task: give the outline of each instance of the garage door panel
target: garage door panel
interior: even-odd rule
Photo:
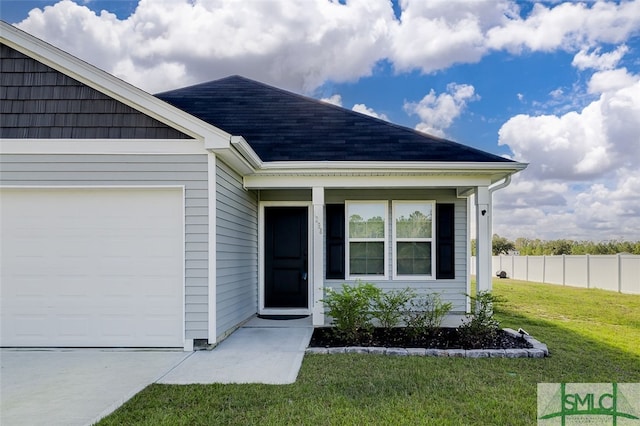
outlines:
[[[95,189],[6,189],[0,189],[0,222],[2,235],[0,257],[2,283],[0,301],[2,310],[1,341],[2,346],[135,346],[182,346],[183,327],[184,239],[184,216],[182,189]]]
[[[83,340],[90,336],[89,324],[91,319],[89,314],[82,315],[78,314],[79,315],[61,315],[56,318],[56,320],[60,326],[56,328],[59,336],[68,340],[73,339]]]

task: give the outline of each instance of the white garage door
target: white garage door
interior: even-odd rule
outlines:
[[[0,342],[1,346],[73,347],[183,347],[183,271],[184,223],[183,193],[181,188],[138,189],[106,188],[71,189],[26,189],[0,188],[0,287],[1,329]]]

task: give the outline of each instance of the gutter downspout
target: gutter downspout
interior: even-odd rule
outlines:
[[[490,211],[490,217],[493,218],[492,213],[492,201],[493,193],[498,190],[502,189],[510,185],[511,181],[511,175],[507,175],[504,179],[504,181],[488,188],[489,193]],[[489,224],[489,234],[492,239],[493,233],[493,221],[491,220]]]
[[[491,195],[494,191],[507,187],[511,182],[511,175],[507,175],[504,179],[504,181],[488,188]]]
[[[489,212],[491,220],[489,222],[489,235],[492,241],[493,235],[493,212],[492,214],[493,206],[493,193],[498,190],[502,189],[508,186],[511,182],[511,175],[507,175],[502,182],[496,184],[488,188],[489,196]],[[492,248],[492,243],[491,246]]]

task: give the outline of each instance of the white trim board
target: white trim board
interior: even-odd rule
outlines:
[[[462,187],[489,186],[492,180],[491,175],[435,175],[428,172],[421,174],[409,175],[403,172],[393,173],[389,171],[367,174],[361,173],[355,175],[344,172],[334,175],[328,172],[313,176],[305,175],[249,175],[244,177],[244,188],[249,189],[288,189],[322,187],[326,189],[339,188],[413,188]]]
[[[416,171],[420,172],[429,171],[460,171],[467,172],[472,171],[493,172],[500,172],[509,171],[513,172],[525,169],[528,164],[515,162],[479,162],[437,161],[274,161],[270,162],[263,162],[260,168],[265,171],[275,170],[306,171],[311,169],[320,170],[360,170],[379,171],[383,169],[400,169],[408,171]]]
[[[202,142],[197,140],[177,139],[160,140],[156,139],[81,139],[77,140],[61,139],[5,139],[0,142],[0,154],[92,154],[206,154],[207,152]]]
[[[209,344],[215,344],[217,340],[217,221],[217,206],[216,202],[217,180],[217,160],[215,154],[210,153],[208,157],[208,234],[208,312],[208,340]]]

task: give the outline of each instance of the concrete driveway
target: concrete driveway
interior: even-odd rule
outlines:
[[[2,349],[0,353],[0,425],[89,425],[109,414],[149,384],[156,382],[190,356],[193,352],[166,351],[78,349],[70,350],[18,350]]]

